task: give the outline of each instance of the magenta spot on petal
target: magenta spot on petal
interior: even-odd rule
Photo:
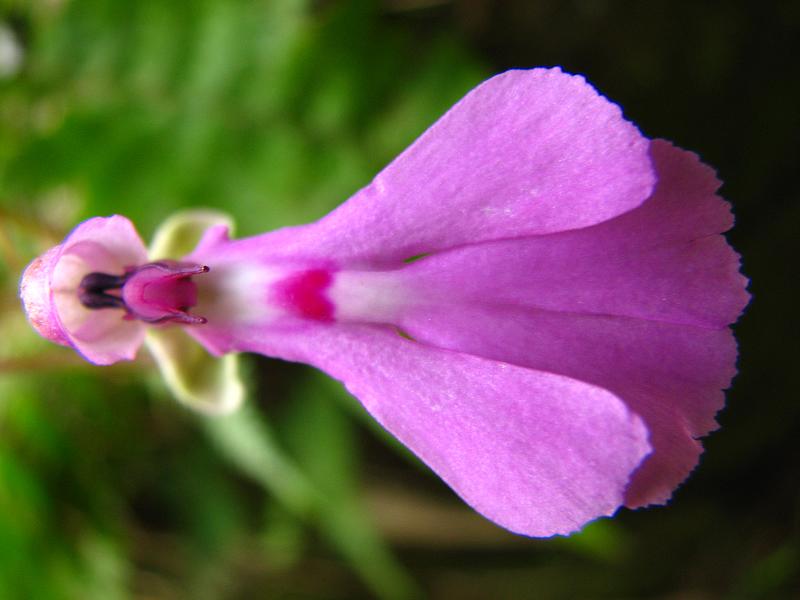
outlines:
[[[278,304],[293,314],[308,319],[320,321],[333,321],[334,306],[330,300],[326,297],[325,292],[332,282],[332,275],[330,271],[323,269],[312,269],[292,274],[287,278],[276,283],[273,289],[274,297]]]

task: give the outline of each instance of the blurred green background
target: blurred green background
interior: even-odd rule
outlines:
[[[800,75],[791,54],[799,49],[800,3],[549,0],[350,0],[334,1],[0,0],[0,599],[145,599],[354,598],[790,598],[800,591],[799,401],[793,376],[797,370],[798,162]],[[697,152],[718,169],[739,221],[729,237],[742,254],[755,300],[738,327],[741,371],[700,468],[676,494],[670,507],[623,513],[568,539],[530,540],[503,531],[471,512],[441,482],[377,427],[338,384],[303,366],[248,356],[250,396],[246,411],[225,419],[200,418],[172,401],[144,353],[136,363],[98,369],[38,338],[26,324],[16,296],[18,276],[29,261],[86,217],[120,212],[135,221],[146,240],[165,217],[181,207],[214,206],[235,215],[240,236],[319,218],[359,188],[473,85],[505,68],[556,64],[585,75],[651,137],[665,137]]]

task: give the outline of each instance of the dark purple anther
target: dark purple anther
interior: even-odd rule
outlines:
[[[104,273],[94,272],[83,277],[79,286],[78,291],[79,298],[83,306],[91,309],[112,308],[124,308],[125,306],[120,296],[108,292],[111,290],[117,290],[121,289],[125,281],[125,277],[106,274]]]

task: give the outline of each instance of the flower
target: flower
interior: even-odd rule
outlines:
[[[649,141],[583,79],[552,68],[505,72],[475,88],[354,197],[318,222],[233,241],[226,225],[205,214],[184,219],[185,227],[205,232],[193,251],[165,256],[162,249],[148,255],[130,223],[120,216],[88,220],[76,228],[63,243],[32,263],[22,278],[22,297],[31,322],[43,336],[73,348],[98,365],[133,357],[148,328],[160,335],[177,323],[214,356],[246,351],[312,364],[343,382],[381,424],[434,469],[471,507],[506,528],[530,536],[565,534],[620,508],[664,503],[697,463],[702,448],[698,439],[716,427],[715,417],[735,370],[736,346],[729,327],[749,301],[737,256],[720,234],[733,225],[728,205],[715,194],[720,182],[696,156],[662,141]],[[161,362],[181,362],[169,357],[185,344],[154,344]]]

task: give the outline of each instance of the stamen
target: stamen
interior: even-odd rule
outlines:
[[[78,296],[80,301],[85,307],[90,309],[113,308],[125,308],[124,302],[120,296],[108,293],[109,290],[116,290],[121,289],[125,282],[126,276],[118,276],[97,272],[93,272],[83,277],[78,288]]]

